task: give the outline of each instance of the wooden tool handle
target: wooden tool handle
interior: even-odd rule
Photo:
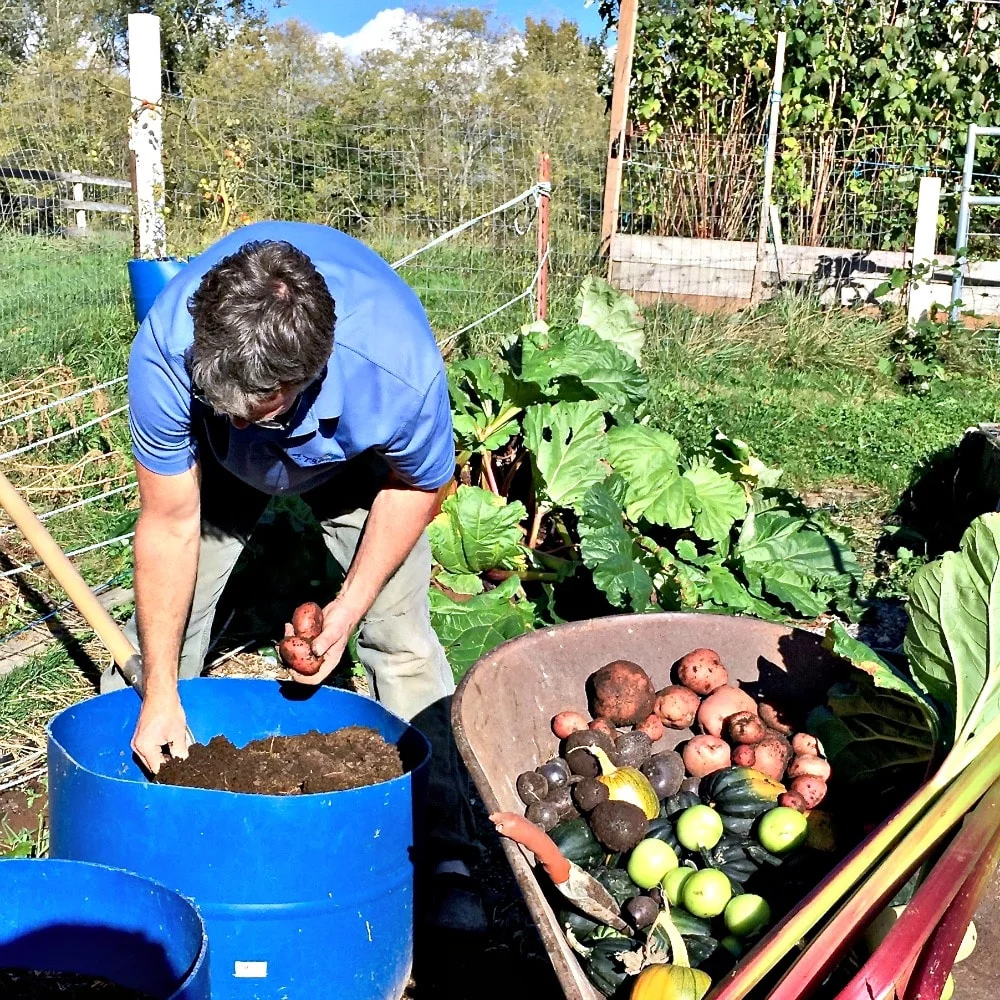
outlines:
[[[102,605],[39,519],[24,501],[4,474],[0,471],[0,504],[76,607],[108,650],[118,667],[124,667],[136,651],[118,625]]]

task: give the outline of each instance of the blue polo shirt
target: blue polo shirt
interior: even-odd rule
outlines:
[[[375,451],[404,482],[431,491],[452,480],[455,460],[450,409],[443,362],[419,298],[379,255],[347,234],[321,225],[264,221],[238,229],[195,257],[164,287],[141,325],[131,350],[128,372],[131,435],[135,460],[154,473],[175,476],[193,467],[201,448],[210,447],[218,461],[241,480],[268,494],[301,493],[322,483],[349,459]],[[284,430],[265,430],[252,425],[242,431],[194,399],[184,356],[193,343],[193,324],[187,303],[210,267],[248,242],[265,239],[287,241],[305,253],[325,279],[335,302],[334,351],[323,375],[300,396]]]

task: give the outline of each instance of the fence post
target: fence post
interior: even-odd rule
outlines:
[[[762,298],[763,275],[769,222],[777,137],[782,89],[786,40],[786,32],[780,31],[777,37],[777,47],[772,91],[770,97],[770,106],[763,188],[761,203],[755,263],[751,293],[751,306],[757,306]]]
[[[934,295],[931,283],[933,276],[933,267],[921,276],[917,269],[922,265],[930,265],[935,258],[937,237],[937,226],[941,187],[941,177],[924,177],[920,179],[917,213],[912,256],[912,279],[909,290],[907,308],[909,327],[914,327],[921,319],[928,318]]]
[[[612,239],[617,229],[625,148],[625,139],[636,28],[638,0],[620,0],[613,86],[609,143],[603,204],[602,224],[600,248],[602,253],[610,252]]]
[[[87,221],[86,210],[78,209],[75,217],[77,230],[85,231],[87,227]],[[83,186],[82,182],[74,182],[72,185],[72,200],[79,202],[83,202]],[[80,174],[79,170],[72,170],[72,174]]]
[[[132,161],[132,177],[134,201],[134,257],[153,259],[166,257],[166,232],[164,212],[164,174],[162,160],[162,103],[160,53],[160,25],[158,16],[147,14],[128,14],[129,77],[131,104],[129,139]]]
[[[551,162],[549,153],[541,152],[539,158],[538,183],[543,189],[539,197],[537,227],[537,251],[538,267],[536,297],[536,319],[545,320],[547,316],[547,302],[549,265],[550,195],[545,189],[551,190]]]

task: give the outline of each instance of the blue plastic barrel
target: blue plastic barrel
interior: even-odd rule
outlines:
[[[129,259],[128,264],[128,272],[135,319],[137,324],[141,324],[159,293],[173,277],[183,269],[187,261],[174,257],[154,259]]]
[[[210,1000],[207,942],[203,922],[192,903],[157,883],[120,870],[75,861],[53,860],[0,860],[0,968],[18,968],[98,976],[161,1000]]]
[[[372,700],[346,691],[279,684],[269,680],[202,678],[180,682],[180,692],[191,729],[200,742],[222,733],[238,746],[260,737],[333,731],[351,724],[370,726],[401,748],[406,774],[375,786],[331,793],[290,796],[254,795],[157,785],[146,781],[128,749],[140,703],[130,689],[102,695],[63,711],[49,725],[50,852],[56,857],[88,860],[125,868],[155,879],[193,899],[205,920],[212,951],[213,1000],[396,1000],[404,991],[412,964],[415,833],[424,792],[429,746],[422,735]]]

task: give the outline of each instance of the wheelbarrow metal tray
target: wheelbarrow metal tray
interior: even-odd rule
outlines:
[[[671,666],[681,655],[701,646],[718,651],[732,679],[757,698],[770,697],[811,704],[820,703],[836,672],[838,659],[822,647],[820,635],[753,619],[691,612],[603,617],[545,629],[505,642],[477,661],[460,684],[453,701],[452,713],[457,745],[487,810],[524,813],[514,785],[518,774],[548,759],[556,752],[558,743],[550,728],[552,716],[565,709],[586,707],[585,680],[595,669],[614,659],[631,659],[645,668],[658,689],[668,685]],[[533,862],[512,842],[503,840],[503,847],[568,1000],[602,1000],[585,976],[533,871]],[[688,731],[668,731],[656,749],[668,749],[690,736]]]

